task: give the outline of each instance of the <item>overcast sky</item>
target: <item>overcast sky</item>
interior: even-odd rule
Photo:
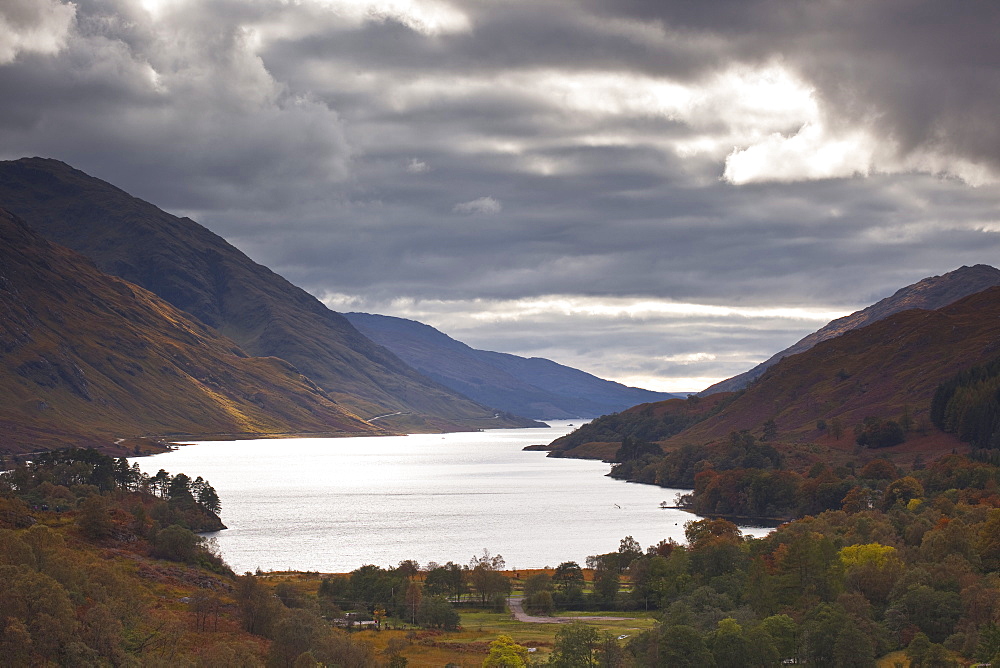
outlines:
[[[176,214],[190,216],[335,308],[414,317],[476,347],[556,360],[624,383],[669,391],[694,391],[749,368],[839,315],[857,310],[918,279],[976,263],[1000,265],[1000,3],[990,1],[844,0],[454,0],[0,0],[0,157],[44,156],[61,159]]]

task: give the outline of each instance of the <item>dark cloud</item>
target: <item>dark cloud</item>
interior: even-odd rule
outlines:
[[[632,0],[611,5],[598,1],[587,3],[591,10],[609,17],[627,15],[672,27],[682,33],[692,30],[721,38],[715,46],[727,51],[726,56],[749,61],[777,57],[801,73],[816,89],[833,121],[869,125],[882,136],[897,143],[895,149],[904,157],[920,151],[943,152],[989,166],[994,172],[1000,168],[1000,128],[988,119],[1000,103],[1000,51],[994,46],[1000,26],[1000,6],[990,2],[943,3],[932,0],[907,0],[844,2],[727,1],[708,3],[667,3]]]
[[[297,284],[346,307],[420,317],[477,346],[550,357],[613,377],[706,379],[736,374],[823,324],[813,313],[766,314],[761,307],[809,308],[827,313],[855,310],[921,278],[978,262],[996,264],[1000,242],[1000,130],[997,125],[1000,9],[995,3],[944,3],[921,0],[845,2],[596,0],[421,3],[140,0],[16,1],[0,6],[0,144],[4,158],[37,155],[59,158],[178,214],[198,219]],[[720,313],[627,311],[622,303],[729,306],[745,311]],[[549,315],[526,302],[562,297],[577,305]]]

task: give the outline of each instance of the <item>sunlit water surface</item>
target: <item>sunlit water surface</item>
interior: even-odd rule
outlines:
[[[546,453],[521,451],[527,445],[548,442],[573,430],[568,421],[554,421],[551,429],[520,429],[394,437],[274,439],[194,443],[158,456],[132,459],[149,475],[163,469],[209,480],[223,501],[222,519],[229,529],[214,534],[224,558],[236,572],[263,570],[313,570],[323,572],[347,572],[366,564],[388,567],[406,560],[466,563],[485,549],[504,557],[509,568],[539,567],[573,560],[582,564],[587,556],[617,550],[620,539],[631,534],[644,547],[669,537],[683,543],[683,526],[692,514],[658,507],[664,500],[672,504],[679,491],[618,481],[606,477],[610,465],[602,462],[546,458]],[[768,529],[745,529],[746,534],[763,535]]]

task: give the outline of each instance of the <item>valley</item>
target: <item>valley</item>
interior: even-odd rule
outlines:
[[[823,665],[872,665],[878,658],[945,665],[1000,657],[992,622],[1000,612],[997,567],[1000,299],[995,269],[981,265],[926,279],[803,340],[740,389],[679,397],[628,387],[549,361],[475,349],[417,321],[356,313],[340,316],[191,221],[172,216],[61,163],[34,159],[0,164],[0,205],[0,255],[2,451],[7,472],[0,478],[0,566],[7,574],[1,647],[24,662],[123,664],[290,665],[311,661],[354,665],[588,665],[773,665],[788,658]],[[510,595],[515,597],[528,621],[508,620]]]

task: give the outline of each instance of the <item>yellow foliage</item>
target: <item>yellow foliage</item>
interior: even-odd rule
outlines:
[[[839,552],[840,560],[845,567],[851,567],[871,563],[881,568],[890,562],[897,559],[896,548],[878,543],[871,543],[862,545],[853,545],[842,548]]]
[[[508,635],[501,635],[490,643],[490,653],[483,663],[483,668],[518,668],[527,665],[527,648],[518,644]]]

